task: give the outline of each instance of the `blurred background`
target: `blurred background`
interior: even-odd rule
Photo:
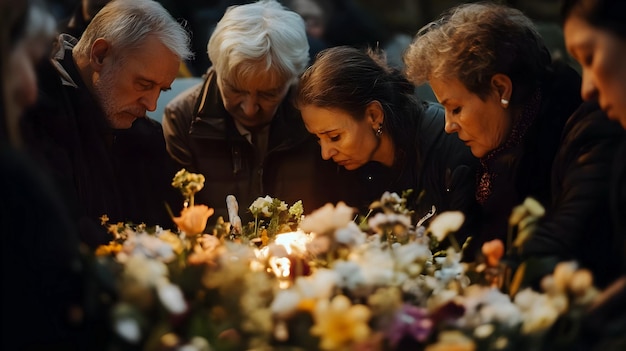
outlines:
[[[305,20],[310,47],[310,54],[312,61],[317,52],[327,47],[339,45],[349,45],[359,47],[379,47],[386,51],[388,61],[391,65],[403,69],[402,54],[412,37],[422,26],[435,19],[445,10],[458,4],[471,1],[445,0],[278,0],[284,5],[299,13]],[[173,16],[184,23],[192,35],[192,44],[195,58],[181,67],[180,76],[187,79],[178,80],[172,90],[159,100],[167,100],[180,91],[197,82],[210,65],[206,52],[207,43],[214,27],[229,6],[248,3],[253,1],[215,0],[156,0],[163,4]],[[565,51],[559,17],[560,0],[503,0],[498,2],[520,9],[535,22],[554,58],[563,59],[575,67],[577,66]],[[96,12],[110,0],[39,0],[44,2],[58,22],[59,30],[78,36]],[[429,87],[418,87],[418,96],[426,100],[434,99]],[[149,115],[159,119],[163,103],[159,103],[159,109]]]

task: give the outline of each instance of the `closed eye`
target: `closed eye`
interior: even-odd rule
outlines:
[[[458,107],[452,110],[452,114],[456,114],[455,115],[461,112],[461,107]]]
[[[137,83],[140,89],[145,90],[151,90],[154,86],[154,84],[150,82],[146,82],[142,81]]]
[[[337,136],[329,136],[329,139],[333,142],[339,141],[340,139],[340,135],[335,135]]]

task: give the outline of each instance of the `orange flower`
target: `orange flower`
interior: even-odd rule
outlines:
[[[122,245],[116,242],[113,241],[106,245],[101,245],[96,249],[95,254],[97,256],[103,256],[114,255],[118,253],[122,250]]]
[[[502,257],[504,253],[504,247],[502,241],[497,239],[491,241],[485,242],[482,247],[482,252],[486,259],[489,266],[493,267],[498,266],[499,262]]]
[[[179,228],[181,230],[188,236],[199,234],[203,232],[206,226],[206,223],[209,217],[214,213],[214,209],[204,205],[194,205],[196,206],[187,207],[182,210],[180,217],[174,217],[173,220]]]

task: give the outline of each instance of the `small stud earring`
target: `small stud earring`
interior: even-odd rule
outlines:
[[[375,133],[376,136],[379,137],[382,135],[382,124],[379,124],[379,126]]]
[[[509,100],[502,98],[501,100],[501,104],[506,108],[507,106],[508,108]]]

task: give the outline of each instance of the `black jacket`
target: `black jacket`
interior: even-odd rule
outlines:
[[[172,205],[182,202],[182,197],[170,184],[176,169],[167,154],[161,126],[158,122],[145,118],[137,119],[130,129],[114,130],[108,125],[102,109],[97,101],[90,93],[81,78],[71,54],[74,38],[61,35],[60,49],[51,61],[44,62],[38,70],[39,86],[39,95],[37,104],[26,112],[22,122],[27,145],[36,159],[50,171],[64,195],[64,199],[72,211],[74,218],[80,223],[83,239],[92,246],[110,240],[110,236],[101,234],[99,217],[107,215],[112,223],[121,222],[145,223],[149,225],[160,225],[167,228],[174,227],[165,206],[166,202]]]
[[[541,100],[538,112],[522,141],[518,146],[501,154],[490,165],[496,173],[491,195],[482,206],[481,228],[468,248],[468,257],[477,252],[485,241],[499,238],[507,243],[508,220],[513,207],[521,203],[529,196],[538,200],[546,209],[546,215],[540,220],[534,233],[521,250],[522,259],[548,257],[564,260],[576,259],[584,266],[591,268],[599,285],[605,285],[615,274],[612,262],[616,257],[605,252],[612,237],[611,220],[608,214],[609,172],[617,142],[623,132],[616,123],[607,120],[596,104],[588,103],[581,104],[580,93],[580,77],[574,70],[562,64],[555,64],[541,83]],[[537,278],[550,273],[554,267],[545,266],[543,272],[536,272]]]
[[[355,205],[364,212],[372,201],[379,199],[385,191],[400,193],[411,188],[413,192],[407,203],[408,207],[414,211],[414,223],[428,213],[434,204],[437,213],[456,210],[463,212],[466,216],[466,222],[463,230],[458,233],[457,237],[462,245],[467,233],[466,229],[472,225],[477,208],[474,200],[475,174],[478,162],[469,149],[456,135],[447,134],[444,130],[445,117],[443,108],[438,104],[424,102],[410,114],[406,115],[401,125],[405,132],[397,135],[404,135],[394,142],[398,151],[393,167],[386,167],[377,162],[371,162],[354,171],[344,171],[356,174],[358,178],[359,198]]]

